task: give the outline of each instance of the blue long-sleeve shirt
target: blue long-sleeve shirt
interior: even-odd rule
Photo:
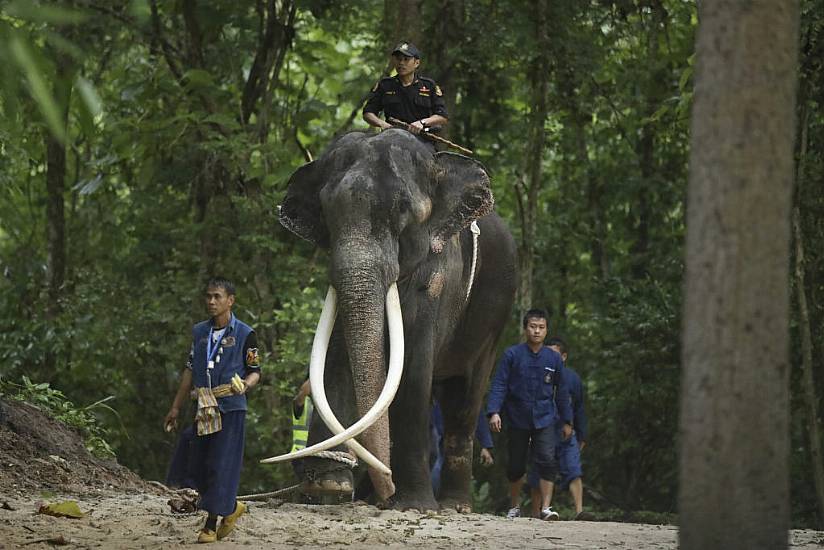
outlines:
[[[489,449],[494,447],[494,445],[486,414],[484,410],[482,409],[479,415],[476,428],[475,435],[479,443],[481,448]]]
[[[572,369],[565,366],[564,371],[564,378],[569,391],[573,417],[573,425],[576,435],[577,441],[586,441],[587,429],[587,419],[584,407],[584,396],[583,385],[580,376]]]
[[[487,405],[487,415],[503,413],[511,427],[522,429],[540,429],[553,425],[558,419],[563,423],[572,424],[572,414],[569,391],[560,354],[547,347],[542,347],[537,353],[532,351],[525,342],[511,347],[506,350],[499,362],[492,382]]]

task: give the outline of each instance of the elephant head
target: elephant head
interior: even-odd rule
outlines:
[[[395,283],[412,274],[429,256],[443,253],[445,245],[473,221],[492,211],[493,202],[488,176],[480,163],[455,153],[432,153],[428,146],[404,130],[389,130],[379,134],[349,133],[333,143],[321,158],[298,169],[290,179],[286,198],[280,209],[280,223],[300,237],[330,250],[330,280],[332,285],[316,339],[310,374],[315,405],[335,437],[289,457],[306,456],[320,449],[338,445],[364,431],[361,440],[368,451],[352,440],[346,443],[370,464],[370,474],[379,496],[386,498],[392,494],[391,472],[383,465],[389,463],[389,425],[386,411],[399,384],[403,362],[403,331],[399,324],[400,314]],[[337,308],[351,366],[357,412],[363,418],[345,431],[326,404],[322,377],[325,349],[335,314]],[[390,345],[390,366],[388,375],[384,353],[384,310],[389,315]]]

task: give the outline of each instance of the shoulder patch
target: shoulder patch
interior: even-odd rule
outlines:
[[[377,81],[371,91],[374,92],[376,92],[378,90],[380,83],[380,81]]]
[[[441,96],[443,95],[442,91],[438,85],[435,85],[435,93],[437,96]]]
[[[246,365],[250,367],[258,367],[260,363],[259,356],[258,348],[248,348],[246,355]]]

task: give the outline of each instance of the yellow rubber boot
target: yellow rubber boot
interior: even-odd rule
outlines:
[[[236,507],[233,513],[223,518],[217,531],[217,539],[222,539],[229,535],[233,531],[235,524],[239,517],[245,513],[247,509],[246,505],[239,501],[236,502]]]
[[[216,532],[210,529],[204,527],[200,532],[198,538],[197,543],[209,543],[216,542],[218,538]]]

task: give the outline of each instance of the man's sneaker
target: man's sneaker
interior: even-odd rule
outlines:
[[[520,517],[520,508],[518,507],[512,507],[514,508],[510,508],[506,515],[507,519],[511,519]]]
[[[550,521],[559,519],[559,514],[551,509],[551,507],[546,507],[541,510],[540,519]]]
[[[593,521],[595,520],[595,516],[591,513],[586,511],[581,511],[575,516],[574,520],[577,521]]]

